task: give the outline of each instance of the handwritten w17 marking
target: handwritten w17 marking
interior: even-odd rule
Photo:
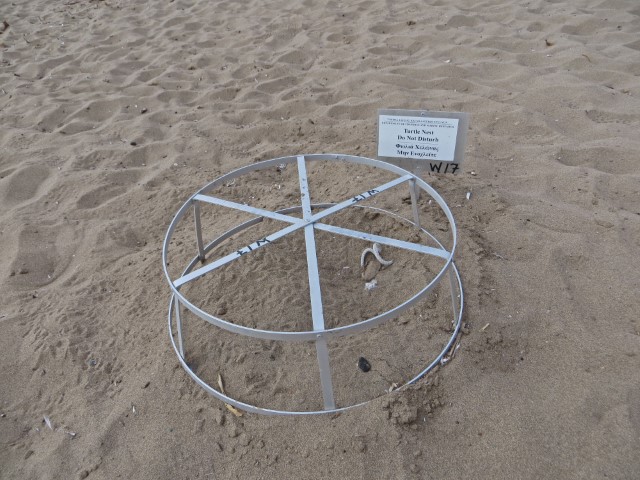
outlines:
[[[269,239],[265,237],[265,238],[258,240],[255,242],[251,244],[236,251],[239,257],[250,252],[267,244],[272,243]]]
[[[380,190],[373,189],[367,191],[352,198],[352,202],[355,203],[366,199],[380,192],[378,191]]]

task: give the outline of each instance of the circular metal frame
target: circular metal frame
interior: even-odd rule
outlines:
[[[338,407],[334,403],[327,345],[327,340],[364,331],[396,317],[420,300],[436,286],[445,274],[449,273],[453,314],[453,333],[442,351],[427,367],[406,384],[415,383],[443,360],[457,338],[460,329],[463,306],[463,290],[459,273],[453,261],[457,240],[457,233],[454,218],[445,201],[430,185],[408,171],[388,163],[363,157],[331,154],[312,154],[277,158],[245,166],[220,177],[205,186],[182,205],[169,226],[163,245],[163,269],[172,291],[168,320],[171,343],[183,368],[206,391],[226,403],[247,411],[265,414],[305,415],[337,412],[363,404]],[[209,385],[197,376],[185,361],[180,310],[182,305],[203,320],[233,333],[267,340],[290,341],[314,341],[316,345],[324,402],[324,411],[281,411],[253,406],[229,397]],[[256,329],[228,322],[208,313],[191,303],[180,291],[181,286],[238,258],[270,243],[292,232],[304,229],[309,273],[313,327],[310,331],[280,331]],[[323,315],[314,236],[314,230],[324,230],[335,234],[384,244],[442,258],[446,263],[427,285],[406,301],[387,311],[363,321],[340,327],[325,329]],[[208,195],[212,190],[246,173],[297,162],[302,204],[274,212],[232,202]],[[307,181],[306,162],[320,160],[353,163],[375,167],[397,174],[398,178],[339,203],[311,204]],[[328,225],[321,222],[323,218],[348,207],[373,209],[408,222],[430,237],[440,248],[436,248]],[[177,224],[193,207],[198,253],[187,266],[179,278],[172,280],[167,268],[168,247]],[[256,217],[239,225],[224,233],[205,246],[203,242],[200,221],[200,202],[209,203],[254,214]],[[197,264],[204,261],[211,250],[230,237],[262,221],[266,217],[288,222],[289,226],[257,241],[237,251],[194,270]],[[449,251],[430,233],[421,227],[417,204],[419,190],[427,193],[441,208],[448,220],[452,239],[452,246]],[[385,210],[359,205],[359,201],[369,198],[404,183],[408,183],[412,202],[414,221]],[[294,212],[303,212],[303,218],[286,215]],[[177,342],[173,332],[174,319],[176,324]]]

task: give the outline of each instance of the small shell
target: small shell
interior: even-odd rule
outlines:
[[[377,287],[377,280],[375,279],[374,278],[371,282],[365,283],[365,290],[368,291],[369,291]]]
[[[49,417],[45,415],[43,417],[45,423],[49,429],[54,430],[53,425]]]

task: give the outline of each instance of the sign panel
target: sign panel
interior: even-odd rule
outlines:
[[[378,157],[412,171],[418,174],[426,172],[446,173],[456,173],[460,171],[463,158],[469,117],[468,113],[440,112],[434,112],[414,110],[379,110],[378,121]]]

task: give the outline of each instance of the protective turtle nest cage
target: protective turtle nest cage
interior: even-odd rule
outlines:
[[[202,388],[234,409],[263,414],[307,415],[337,412],[363,404],[400,387],[417,382],[438,365],[446,363],[455,351],[462,318],[463,298],[461,278],[454,263],[456,228],[452,212],[439,194],[421,178],[393,164],[363,157],[329,154],[286,156],[255,163],[225,174],[200,189],[182,205],[169,226],[163,246],[163,268],[172,293],[168,318],[170,341],[184,370]]]

